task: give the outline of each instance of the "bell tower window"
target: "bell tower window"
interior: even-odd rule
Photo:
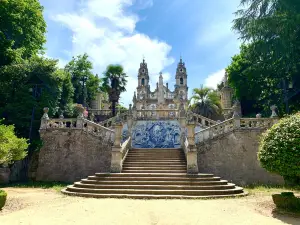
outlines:
[[[180,84],[183,85],[183,78],[181,76],[180,80]]]
[[[143,77],[141,80],[141,85],[144,86],[145,84],[145,79]]]

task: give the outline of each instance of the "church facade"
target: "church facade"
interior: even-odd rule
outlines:
[[[133,97],[133,106],[137,109],[147,109],[151,110],[156,109],[171,109],[178,108],[179,104],[183,104],[185,108],[188,100],[187,74],[187,72],[185,65],[181,58],[177,66],[175,78],[176,82],[173,92],[169,87],[168,83],[164,84],[163,79],[162,73],[160,73],[159,82],[157,82],[155,90],[151,92],[150,83],[150,79],[147,64],[143,58],[142,64],[140,62],[140,67],[138,71],[138,87],[137,87]]]

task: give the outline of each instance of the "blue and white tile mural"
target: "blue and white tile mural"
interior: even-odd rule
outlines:
[[[180,135],[181,131],[180,126],[178,121],[137,121],[136,125],[133,129],[132,136],[132,147],[137,148],[180,148]]]
[[[181,131],[179,121],[137,121],[135,127],[133,127],[132,142],[132,147],[135,148],[180,148],[180,136]],[[127,124],[124,124],[122,132],[122,139],[121,143],[123,143],[129,136]],[[195,132],[201,131],[203,127],[197,126],[195,128]],[[196,138],[196,144],[198,141],[196,136]],[[186,132],[187,134],[187,129]]]

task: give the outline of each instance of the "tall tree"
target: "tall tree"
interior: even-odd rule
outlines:
[[[240,33],[240,38],[247,42],[247,46],[242,46],[240,54],[234,57],[231,64],[227,69],[230,82],[235,89],[237,97],[249,102],[250,98],[258,103],[251,105],[256,105],[258,109],[265,108],[271,104],[278,104],[281,112],[298,109],[296,107],[297,98],[292,99],[300,90],[299,70],[300,44],[300,29],[299,25],[300,19],[300,2],[296,0],[242,0],[241,3],[245,8],[236,12],[237,18],[234,22],[233,28]],[[294,83],[293,89],[289,90],[287,85],[293,81]],[[288,101],[292,101],[291,107],[288,107]]]
[[[204,87],[201,84],[200,88],[194,88],[193,91],[193,95],[190,100],[191,106],[192,111],[196,113],[204,116],[208,118],[214,118],[221,114],[222,108],[221,109],[220,97],[218,93],[214,90],[210,88]]]
[[[100,88],[100,80],[96,74],[95,76],[92,72],[93,67],[92,62],[88,61],[88,56],[89,55],[85,54],[84,55],[80,55],[76,57],[73,57],[71,61],[65,66],[65,71],[71,74],[71,78],[74,89],[74,102],[76,103],[80,103],[86,106],[91,104],[91,101],[95,99],[96,95]]]
[[[104,73],[103,81],[101,89],[105,92],[109,94],[110,101],[112,102],[112,115],[115,116],[116,114],[116,104],[119,100],[120,95],[121,93],[126,91],[127,77],[128,77],[124,71],[123,67],[120,65],[109,65]]]
[[[46,25],[45,21],[43,17],[43,8],[40,4],[38,0],[0,0],[0,61],[0,66],[9,64],[17,58],[28,58],[33,55],[37,54],[39,50],[43,49],[43,45],[46,41],[45,35],[46,31]]]
[[[112,78],[116,78],[118,80],[116,89],[121,93],[126,91],[127,77],[128,77],[124,71],[124,68],[120,65],[109,65],[104,73],[102,88],[103,91],[108,92],[108,91],[112,86],[111,82]]]
[[[50,109],[50,116],[55,114],[58,107],[68,104],[71,104],[70,100],[72,97],[72,87],[68,90],[62,86],[67,83],[70,83],[70,77],[63,71],[58,70],[57,63],[59,61],[36,56],[28,60],[24,60],[22,64],[14,63],[0,68],[0,97],[2,101],[0,103],[0,115],[5,118],[4,123],[7,124],[15,124],[17,135],[28,138],[30,135],[33,139],[39,137],[38,131],[43,107],[48,106]],[[62,102],[62,96],[64,97]]]

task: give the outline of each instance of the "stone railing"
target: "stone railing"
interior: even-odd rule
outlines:
[[[222,122],[209,127],[200,131],[195,133],[195,143],[198,143],[206,141],[206,140],[214,138],[216,136],[227,133],[233,130],[234,126],[234,119],[230,119]]]
[[[219,123],[214,125],[195,133],[195,143],[201,143],[219,136],[225,134],[234,130],[243,129],[266,129],[270,128],[273,124],[277,123],[277,119],[275,118],[232,118]]]
[[[210,119],[198,114],[194,113],[192,113],[192,115],[194,119],[195,122],[199,125],[203,127],[209,127],[213,125],[217,124],[217,122],[213,120]]]
[[[150,110],[146,109],[148,110],[137,110],[133,111],[133,116],[134,120],[158,120],[158,119],[162,120],[166,120],[177,119],[179,116],[179,111],[176,109],[156,109]]]
[[[123,163],[125,159],[129,150],[131,147],[131,137],[129,137],[121,146],[122,158]]]
[[[82,130],[93,135],[103,139],[109,142],[113,143],[114,137],[114,131],[86,119],[80,118],[49,118],[45,117],[47,118],[42,118],[40,130],[44,130],[45,131],[49,130],[68,129],[75,129]]]
[[[49,118],[48,120],[47,118],[43,127],[40,128],[43,129],[59,129],[63,128],[68,129],[72,129],[77,128],[77,119],[75,118],[61,119],[63,118]]]
[[[274,123],[274,119],[272,118],[241,118],[240,121],[240,126],[239,128],[243,129],[243,128],[247,129],[248,128],[270,128]]]
[[[93,115],[92,114],[95,116],[112,116],[112,110],[108,109],[106,111],[106,109],[104,110],[92,109],[87,110],[89,111],[89,115]],[[116,109],[116,111],[120,114],[126,113],[129,110],[125,109]]]
[[[105,127],[112,127],[114,123],[118,120],[121,120],[121,122],[126,123],[128,114],[128,112],[127,112],[120,114],[116,116],[100,122],[101,125]]]
[[[113,143],[114,139],[114,135],[115,133],[113,130],[109,129],[91,121],[84,119],[83,120],[83,124],[82,129],[88,133],[92,134],[95,136],[103,138],[108,141],[112,143]]]

